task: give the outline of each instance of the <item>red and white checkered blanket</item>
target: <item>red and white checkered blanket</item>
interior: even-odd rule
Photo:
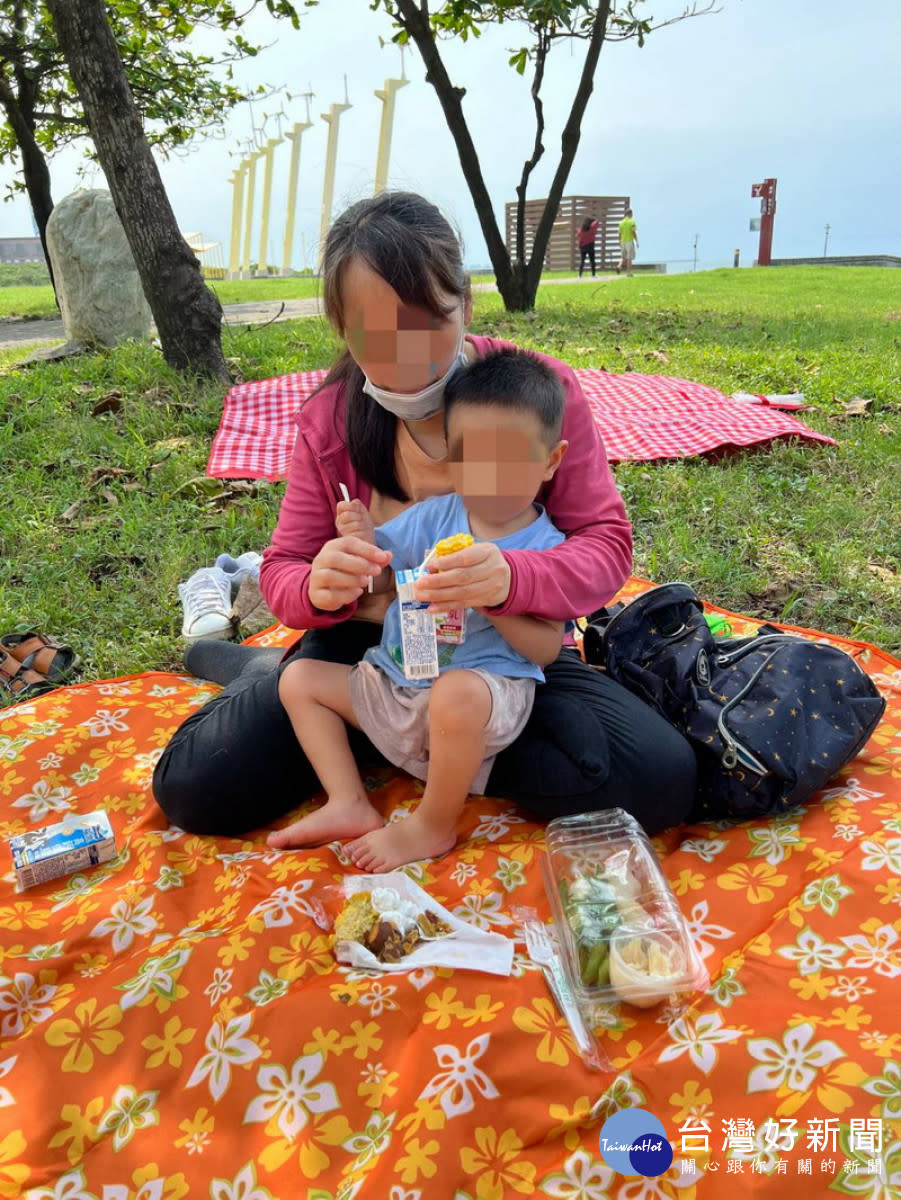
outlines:
[[[742,447],[782,437],[798,437],[836,445],[834,440],[807,427],[796,418],[778,410],[759,395],[751,399],[734,399],[711,387],[678,378],[634,373],[613,374],[597,369],[577,369],[576,374],[589,403],[611,461],[643,461],[694,456],[717,449]],[[272,481],[284,479],[288,473],[296,431],[294,417],[302,401],[324,380],[326,371],[316,370],[238,385],[227,393],[220,425],[214,439],[206,474],[221,478],[262,478]]]

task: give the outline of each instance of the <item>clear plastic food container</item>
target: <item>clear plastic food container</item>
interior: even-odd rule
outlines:
[[[619,808],[603,812],[560,818],[550,821],[546,833],[545,877],[565,970],[579,1008],[590,1019],[599,1007],[623,1002],[638,1008],[650,1008],[666,1000],[675,1006],[709,984],[709,976],[688,931],[687,925],[648,839],[638,822]]]

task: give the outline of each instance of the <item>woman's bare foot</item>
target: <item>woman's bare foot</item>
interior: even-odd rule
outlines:
[[[358,838],[346,847],[349,857],[359,869],[374,872],[389,871],[404,864],[441,856],[449,852],[456,843],[456,830],[443,831],[428,824],[417,812],[407,818],[392,823]]]
[[[269,845],[276,848],[285,849],[317,845],[336,840],[343,841],[350,838],[358,838],[381,828],[384,820],[364,795],[344,800],[330,799],[316,811],[284,828],[270,834],[266,840]]]

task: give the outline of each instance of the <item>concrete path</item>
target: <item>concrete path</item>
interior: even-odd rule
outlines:
[[[322,309],[319,298],[250,301],[224,305],[224,325],[241,326],[293,320],[309,316],[321,315]],[[61,320],[31,320],[19,318],[1,318],[0,323],[0,350],[65,341],[65,334]],[[595,284],[609,282],[617,278],[614,274],[594,277],[590,276],[546,279],[541,287],[563,284]],[[491,283],[473,284],[473,292],[497,292],[496,286]]]

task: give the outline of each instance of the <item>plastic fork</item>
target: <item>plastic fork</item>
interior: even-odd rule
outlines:
[[[593,1036],[587,1028],[566,976],[558,953],[552,943],[546,927],[537,919],[525,917],[522,921],[522,928],[528,954],[532,961],[540,966],[557,1007],[568,1023],[582,1057],[586,1064],[600,1070],[602,1063]]]

